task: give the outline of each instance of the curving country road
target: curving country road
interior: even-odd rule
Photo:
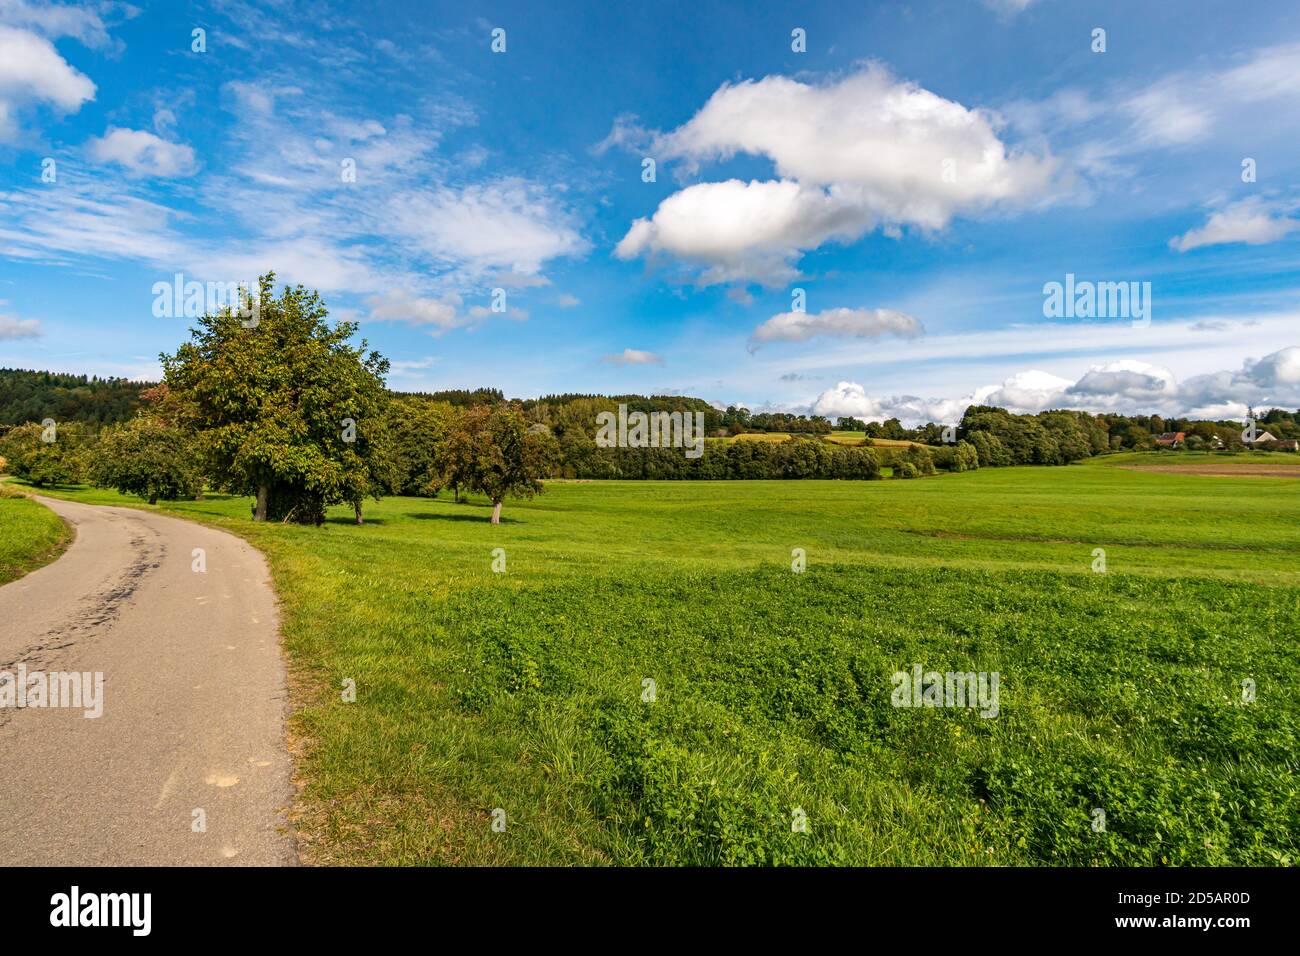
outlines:
[[[293,840],[284,815],[292,801],[291,768],[285,740],[286,680],[279,642],[277,606],[265,560],[257,550],[230,534],[157,513],[37,498],[75,527],[75,541],[59,560],[0,588],[0,671],[103,673],[102,716],[87,718],[83,709],[0,707],[0,863],[12,865],[283,865],[297,862]],[[206,571],[193,570],[195,548],[205,551]]]

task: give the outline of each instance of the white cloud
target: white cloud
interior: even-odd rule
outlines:
[[[1287,388],[1300,386],[1300,348],[1288,347],[1266,356],[1258,361],[1246,361],[1242,374],[1256,385],[1265,388]]]
[[[394,376],[405,377],[411,377],[416,372],[429,369],[440,361],[437,357],[428,356],[415,360],[390,360],[390,371]]]
[[[76,112],[84,102],[94,99],[95,85],[87,77],[68,64],[48,39],[29,31],[0,25],[0,142],[13,140],[18,134],[16,112],[28,103],[47,103],[65,112]]]
[[[0,23],[12,26],[28,28],[51,39],[70,37],[91,48],[103,47],[109,45],[109,36],[100,14],[88,5],[78,6],[67,6],[59,4],[35,4],[22,0],[0,0]]]
[[[1065,390],[1072,384],[1070,380],[1042,370],[1028,370],[1016,373],[999,385],[977,389],[972,398],[972,404],[996,405],[1018,413],[1037,411],[1058,404]]]
[[[395,195],[390,204],[391,221],[395,229],[437,261],[457,264],[476,274],[504,268],[523,275],[536,274],[548,260],[585,253],[587,245],[571,224],[566,213],[544,187],[519,179],[506,179],[494,183]]]
[[[194,150],[187,145],[171,142],[147,131],[110,127],[101,138],[91,138],[87,145],[89,155],[97,162],[118,164],[136,176],[154,176],[164,178],[172,178],[189,175],[196,169]]]
[[[605,356],[601,360],[607,364],[628,365],[645,365],[649,364],[664,365],[664,359],[659,355],[653,352],[628,348],[624,348],[624,352]]]
[[[771,317],[756,328],[751,337],[751,343],[775,341],[803,341],[819,336],[843,338],[877,338],[888,335],[911,339],[924,334],[924,327],[918,319],[905,313],[890,309],[844,308],[827,309],[819,313],[785,312]]]
[[[1134,95],[1122,104],[1122,109],[1132,120],[1133,128],[1141,134],[1137,142],[1146,145],[1170,146],[1195,142],[1205,137],[1213,129],[1214,109],[1211,103],[1186,98],[1184,85],[1176,81],[1166,81],[1152,86]]]
[[[1211,214],[1205,224],[1171,240],[1170,247],[1182,253],[1200,247],[1232,243],[1256,245],[1277,241],[1300,227],[1300,221],[1279,216],[1279,210],[1253,197],[1227,206]]]
[[[296,97],[302,94],[302,89],[296,86],[277,86],[256,82],[235,80],[225,84],[223,90],[234,96],[238,106],[250,120],[271,115],[275,111],[277,99],[285,97]]]
[[[530,314],[525,310],[510,306],[501,314],[479,304],[466,309],[460,294],[449,293],[440,298],[424,296],[405,290],[395,290],[367,297],[364,302],[369,311],[369,321],[388,321],[403,322],[417,327],[433,326],[432,335],[439,336],[451,329],[470,327],[497,316],[518,321],[526,321]]]
[[[655,139],[655,156],[685,161],[688,169],[744,153],[772,160],[778,181],[698,183],[668,197],[651,217],[636,220],[615,251],[622,258],[666,253],[703,268],[702,283],[753,280],[773,284],[789,279],[797,256],[828,241],[852,241],[878,224],[941,229],[955,216],[1038,199],[1050,193],[1056,161],[1011,150],[997,136],[994,118],[892,76],[885,68],[874,64],[837,81],[820,86],[778,76],[722,86],[688,123]]]
[[[497,314],[505,318],[517,321],[526,321],[529,317],[529,311],[513,306],[509,306],[502,311],[498,311],[482,305],[475,305],[468,310],[468,315],[477,320],[486,320]]]
[[[1291,144],[1300,115],[1294,105],[1300,92],[1300,43],[1287,43],[1257,49],[1227,65],[1179,69],[1139,85],[1123,79],[1106,88],[1063,87],[1040,101],[1007,103],[1002,111],[1024,134],[1049,137],[1081,169],[1091,174],[1099,187],[1122,182],[1140,169],[1131,158],[1152,150],[1183,149],[1213,140],[1250,142],[1252,150],[1266,150],[1275,143]]]
[[[1247,359],[1239,369],[1192,376],[1180,384],[1166,368],[1135,360],[1122,360],[1091,367],[1077,381],[1040,370],[1019,371],[999,384],[980,387],[961,397],[924,399],[913,396],[875,397],[857,382],[843,381],[820,394],[811,405],[812,413],[834,417],[849,415],[866,420],[883,421],[894,416],[910,427],[928,422],[955,423],[969,405],[994,405],[1025,415],[1053,408],[1134,414],[1158,413],[1166,417],[1242,418],[1249,408],[1300,407],[1300,347],[1286,347],[1257,360]]]
[[[612,148],[641,149],[648,147],[653,138],[653,134],[640,125],[636,116],[632,114],[621,114],[615,118],[610,132],[604,140],[592,147],[593,155],[602,155]]]
[[[40,337],[43,333],[40,321],[33,319],[21,319],[10,315],[0,314],[0,340],[14,340]]]
[[[703,284],[755,280],[771,285],[783,283],[799,274],[790,262],[798,253],[835,239],[849,241],[861,236],[872,222],[867,211],[845,205],[819,187],[805,187],[792,181],[745,182],[730,180],[724,182],[695,184],[665,199],[650,219],[637,219],[614,251],[619,258],[630,259],[645,254],[664,253],[707,266],[700,279]]]
[[[273,268],[277,275],[277,281],[303,285],[323,293],[392,288],[393,280],[383,272],[376,269],[363,250],[316,235],[298,234],[292,237],[250,240],[246,242],[221,242],[185,245],[183,261],[191,263],[190,269],[201,274],[222,277],[227,281],[256,277]]]
[[[492,285],[508,289],[525,289],[550,286],[550,280],[540,274],[528,274],[507,270],[488,277]]]
[[[568,293],[561,293],[556,300],[556,304],[563,308],[570,308],[575,307],[581,304],[581,300],[577,297]]]
[[[1142,402],[1159,402],[1176,395],[1177,385],[1171,372],[1163,368],[1135,360],[1121,360],[1092,368],[1064,391],[1067,395],[1080,397],[1094,405],[1099,402],[1113,407],[1127,400]]]
[[[404,292],[388,292],[366,298],[365,305],[370,309],[369,318],[373,321],[399,321],[419,326],[428,325],[436,326],[439,335],[442,331],[471,324],[473,320],[461,312],[461,298],[453,295],[442,299],[424,298]]]
[[[824,391],[814,402],[811,409],[812,414],[836,418],[850,416],[865,420],[883,421],[894,416],[891,408],[899,399],[876,399],[869,396],[863,386],[855,382],[840,381],[835,386]]]
[[[0,220],[0,252],[7,256],[44,261],[66,262],[79,254],[111,259],[135,259],[179,269],[188,262],[183,241],[172,227],[177,215],[171,208],[126,194],[118,184],[92,182],[80,185],[69,184],[58,189],[31,189],[0,193],[0,205],[5,215]]]

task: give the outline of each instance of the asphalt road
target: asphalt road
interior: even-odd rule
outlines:
[[[287,700],[276,603],[264,557],[247,543],[227,533],[156,513],[37,498],[76,527],[75,541],[58,561],[0,588],[0,671],[103,673],[102,716],[86,718],[82,708],[0,707],[0,865],[288,865],[297,861],[285,815],[293,795],[284,724]],[[202,549],[207,571],[194,570],[194,549]]]

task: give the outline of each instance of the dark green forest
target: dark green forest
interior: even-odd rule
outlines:
[[[142,404],[141,393],[157,383],[131,381],[124,379],[4,368],[0,370],[0,427],[51,418],[59,422],[79,422],[99,426],[125,421],[133,417]]]

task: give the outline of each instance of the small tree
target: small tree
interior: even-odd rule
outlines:
[[[531,432],[519,405],[503,405],[491,407],[477,406],[470,409],[462,417],[459,430],[463,440],[457,444],[467,456],[470,487],[488,496],[493,505],[491,523],[498,524],[504,499],[509,496],[527,498],[545,490],[540,476],[548,472],[554,455],[555,439],[542,431]]]
[[[203,480],[195,437],[191,432],[148,415],[140,415],[130,421],[106,428],[100,435],[89,456],[88,477],[93,485],[144,498],[152,505],[159,501],[196,497],[203,490]]]
[[[476,448],[483,439],[482,432],[486,418],[487,406],[474,406],[467,410],[456,413],[448,425],[443,439],[436,447],[433,464],[436,486],[430,489],[435,491],[448,486],[453,490],[454,500],[459,503],[461,490],[470,490],[474,483],[476,460]]]

